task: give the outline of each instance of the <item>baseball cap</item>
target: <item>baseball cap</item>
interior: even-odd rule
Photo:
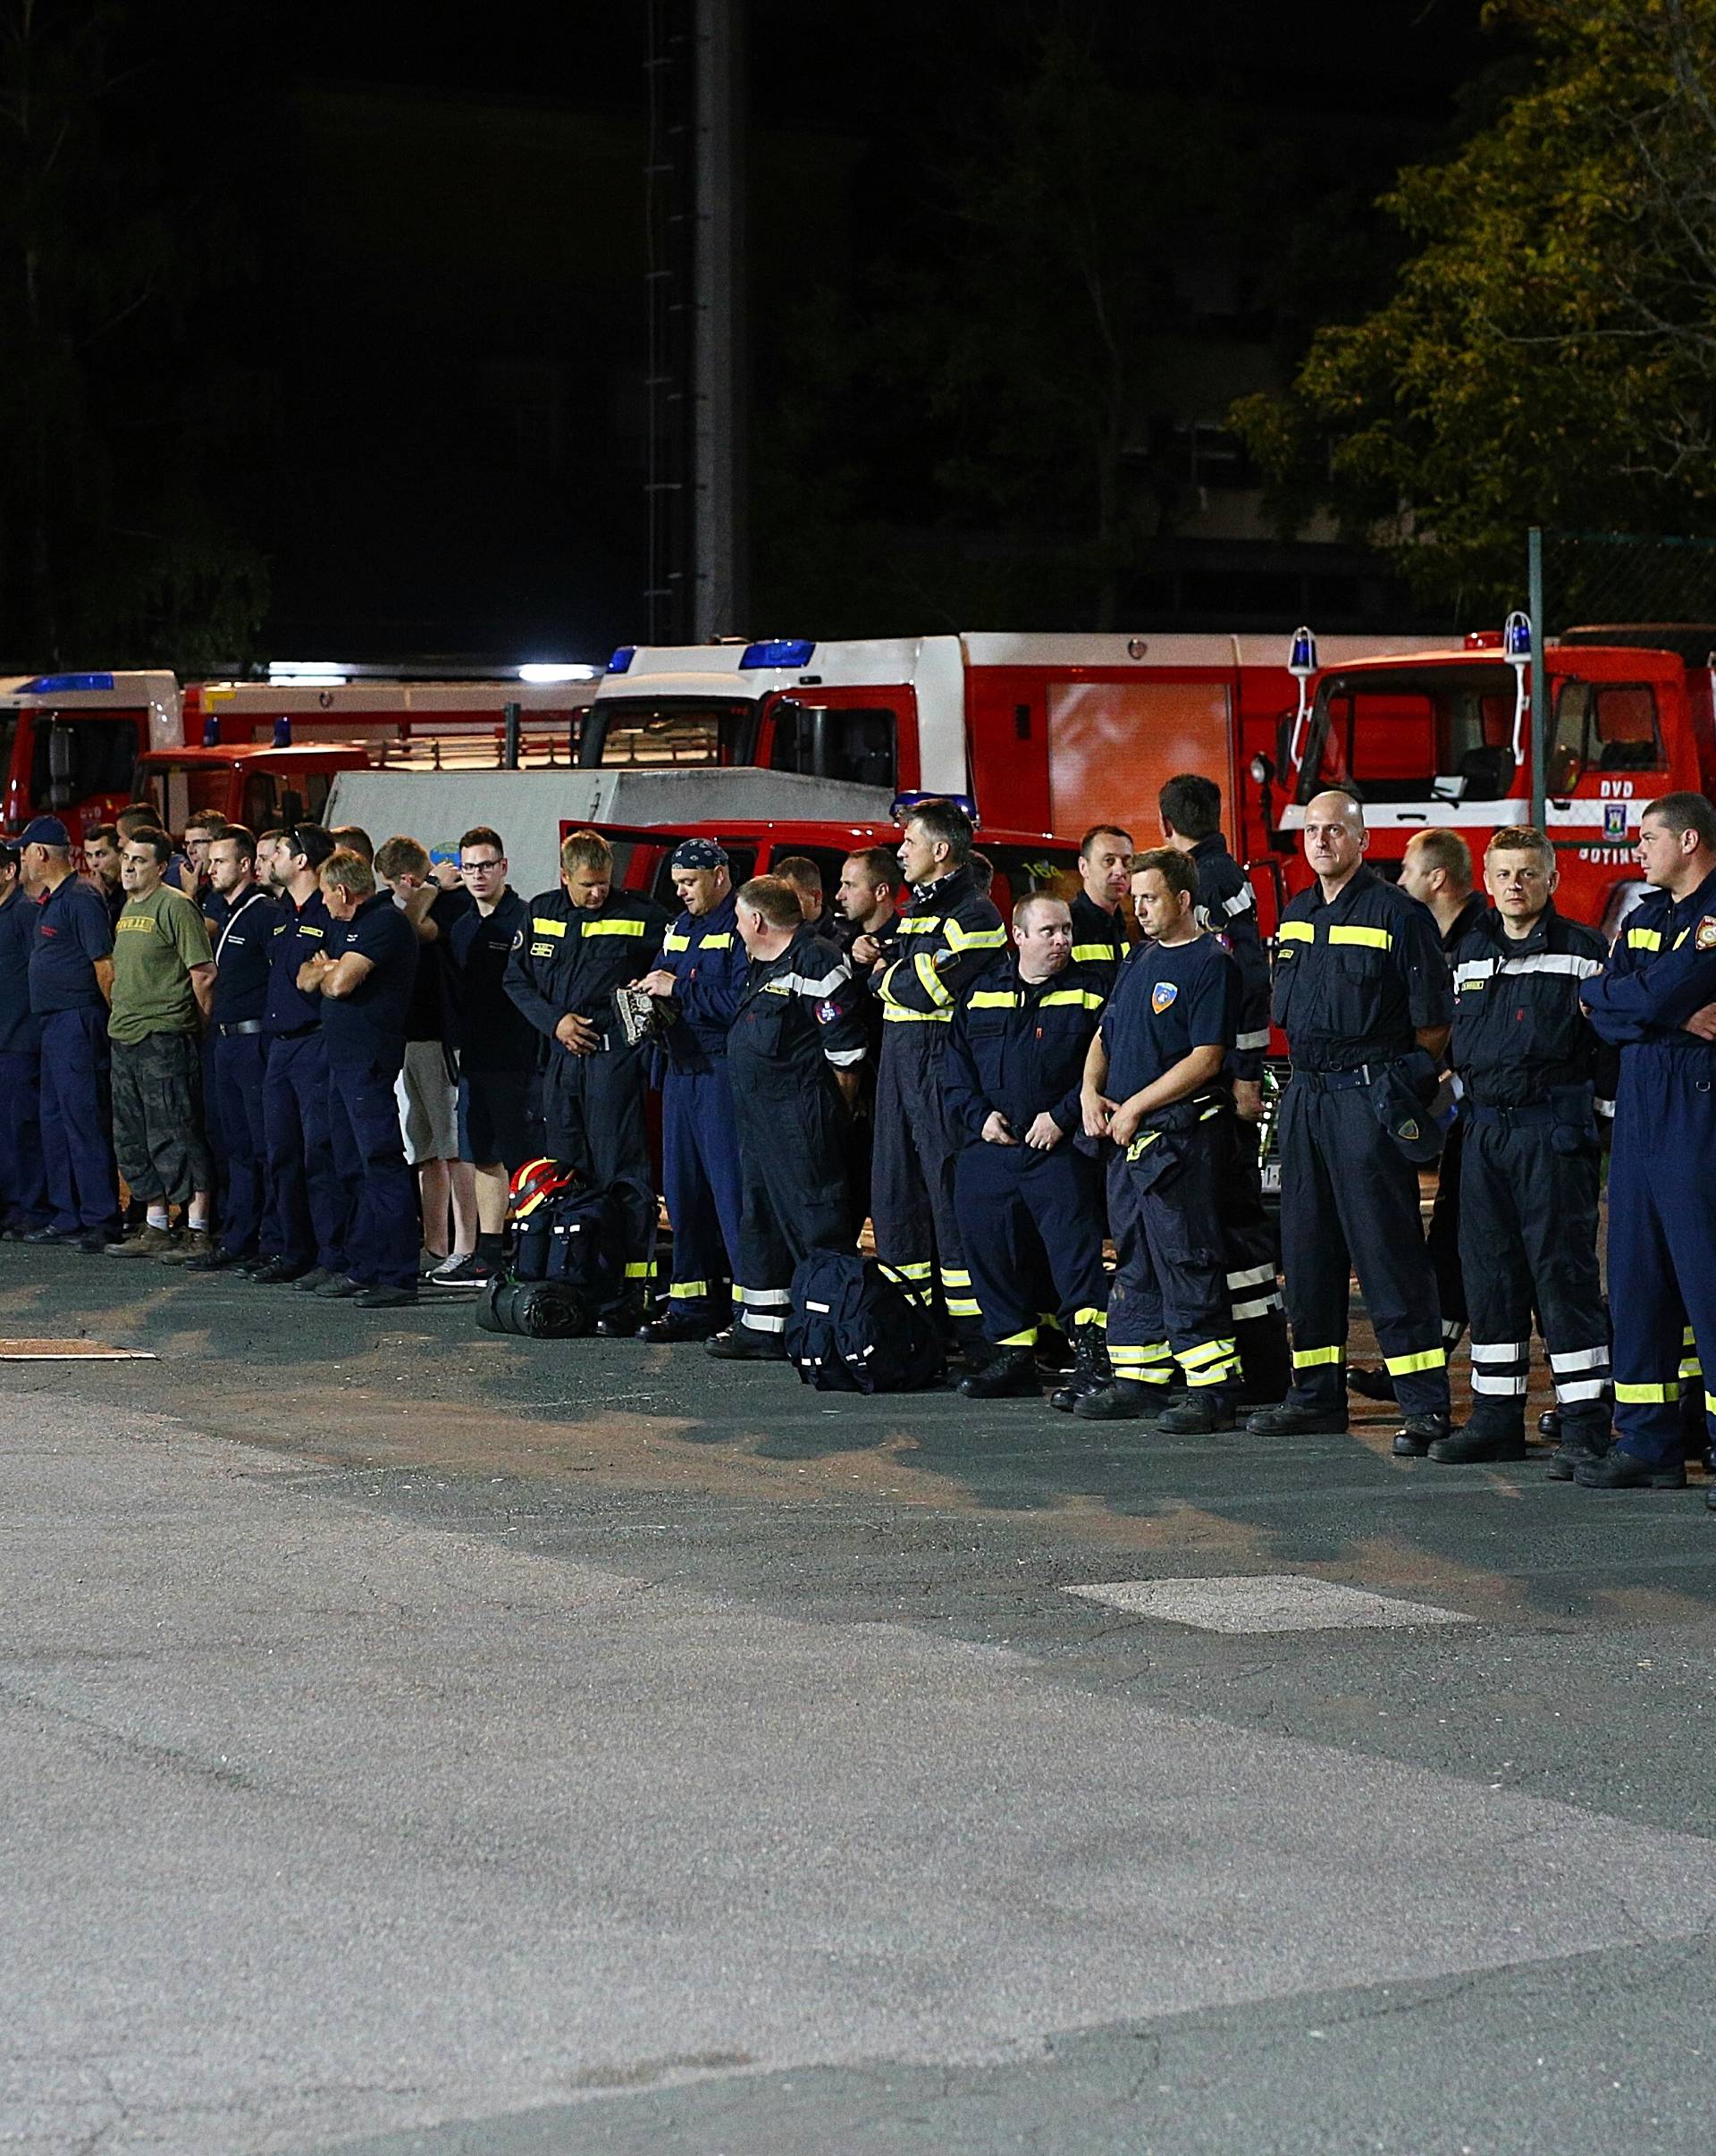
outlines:
[[[26,825],[17,843],[21,846],[37,844],[50,847],[69,848],[71,840],[67,828],[60,818],[51,815],[38,815]]]

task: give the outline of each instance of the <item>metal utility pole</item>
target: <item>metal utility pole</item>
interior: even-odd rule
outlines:
[[[697,643],[744,632],[746,626],[745,437],[744,229],[743,0],[695,0],[694,50],[695,106],[692,194],[694,215],[692,636]]]
[[[1533,826],[1541,831],[1546,828],[1545,785],[1549,735],[1544,647],[1548,634],[1544,608],[1543,532],[1535,526],[1528,532],[1528,582],[1527,606],[1532,626],[1530,678],[1531,756],[1532,777],[1531,810]]]

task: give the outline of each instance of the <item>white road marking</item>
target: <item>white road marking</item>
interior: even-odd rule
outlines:
[[[1473,1621],[1466,1613],[1384,1596],[1311,1577],[1293,1575],[1237,1576],[1125,1581],[1071,1588],[1066,1592],[1143,1616],[1216,1632],[1237,1634],[1340,1629],[1451,1625]]]

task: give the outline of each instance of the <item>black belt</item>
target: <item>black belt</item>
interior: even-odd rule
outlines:
[[[1351,1070],[1322,1072],[1293,1066],[1293,1082],[1304,1081],[1312,1090],[1336,1092],[1369,1086],[1388,1066],[1384,1064],[1367,1064]]]
[[[1474,1103],[1462,1104],[1462,1113],[1469,1116],[1474,1124],[1488,1127],[1512,1128],[1550,1125],[1562,1119],[1549,1103],[1530,1104],[1510,1107],[1485,1106]]]
[[[259,1034],[263,1030],[263,1023],[259,1018],[231,1023],[217,1023],[217,1032],[223,1037],[247,1036]]]
[[[290,1029],[280,1029],[274,1032],[273,1038],[281,1040],[292,1040],[305,1037],[320,1030],[320,1020]]]

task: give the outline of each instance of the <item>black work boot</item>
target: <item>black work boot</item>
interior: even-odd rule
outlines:
[[[1445,1412],[1407,1416],[1402,1428],[1393,1438],[1392,1449],[1395,1458],[1426,1457],[1435,1444],[1447,1442],[1451,1433],[1451,1419]]]
[[[962,1379],[956,1388],[962,1395],[975,1399],[995,1399],[1007,1397],[1039,1397],[1041,1389],[1033,1346],[1014,1346],[999,1350],[985,1366]]]
[[[1203,1435],[1236,1428],[1232,1393],[1226,1387],[1219,1386],[1189,1388],[1181,1401],[1162,1410],[1156,1421],[1158,1431],[1173,1435]]]
[[[784,1335],[764,1332],[740,1321],[704,1340],[705,1352],[713,1359],[766,1361],[786,1361],[787,1358]]]
[[[1264,1408],[1250,1415],[1245,1426],[1250,1434],[1265,1436],[1290,1436],[1304,1434],[1346,1434],[1350,1426],[1343,1404],[1314,1405],[1296,1402],[1290,1397],[1278,1406]]]
[[[1098,1324],[1088,1323],[1077,1328],[1074,1337],[1075,1364],[1050,1396],[1050,1405],[1060,1411],[1072,1413],[1079,1400],[1113,1382],[1113,1373],[1106,1349],[1106,1329]]]
[[[627,1298],[598,1317],[595,1332],[601,1337],[636,1339],[649,1314],[647,1303],[641,1295]]]
[[[1354,1367],[1348,1369],[1346,1379],[1348,1389],[1365,1398],[1380,1402],[1392,1402],[1396,1397],[1394,1380],[1384,1366],[1373,1369]]]
[[[1451,1429],[1446,1436],[1436,1438],[1427,1447],[1427,1457],[1441,1464],[1473,1464],[1524,1460],[1527,1454],[1522,1413],[1507,1418],[1486,1417],[1478,1410],[1464,1428]]]
[[[1576,1416],[1555,1414],[1557,1445],[1546,1466],[1547,1478],[1560,1481],[1573,1481],[1582,1461],[1600,1460],[1606,1454],[1612,1441],[1606,1410],[1599,1416],[1582,1420]]]
[[[1165,1388],[1129,1380],[1114,1380],[1079,1398],[1072,1411],[1080,1419],[1116,1420],[1153,1419],[1165,1397]]]
[[[1578,1486],[1601,1490],[1684,1488],[1687,1486],[1684,1462],[1653,1464],[1615,1446],[1600,1458],[1582,1461],[1576,1465],[1574,1479]]]

